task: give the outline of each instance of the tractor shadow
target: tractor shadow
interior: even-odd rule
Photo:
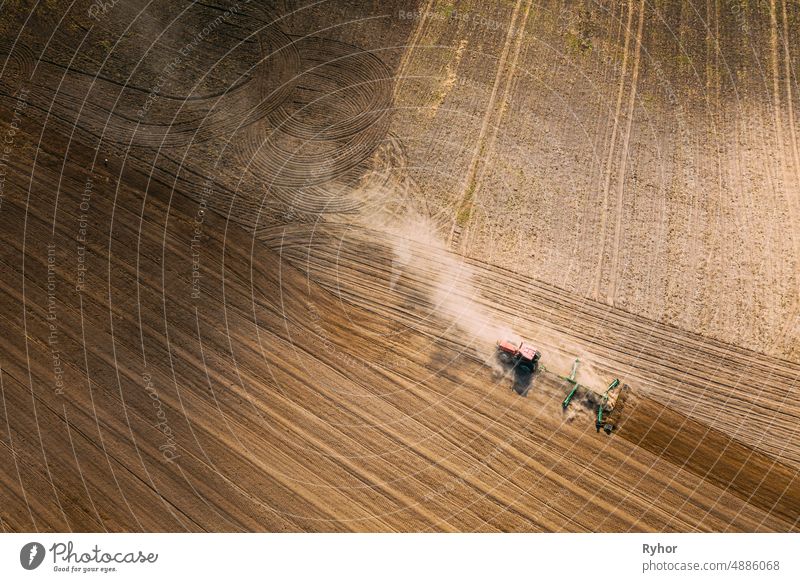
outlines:
[[[501,354],[496,358],[503,371],[502,377],[510,377],[512,381],[512,388],[519,396],[527,397],[529,391],[533,383],[534,378],[537,374],[537,370],[532,370],[528,367],[512,361]]]
[[[513,381],[512,388],[519,396],[527,397],[529,391],[532,385],[536,372],[532,371],[528,368],[523,366],[513,366]]]

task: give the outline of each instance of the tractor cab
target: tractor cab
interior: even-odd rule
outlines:
[[[507,340],[502,340],[497,342],[497,347],[500,358],[504,363],[511,364],[527,369],[531,372],[535,372],[542,354],[530,344],[523,342],[517,344]]]
[[[541,356],[540,352],[531,345],[523,342],[519,347],[519,352],[523,360],[532,362],[532,363],[536,364]]]

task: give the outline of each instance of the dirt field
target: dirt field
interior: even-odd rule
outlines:
[[[0,13],[0,193],[1,417],[0,527],[5,531],[792,531],[800,530],[800,273],[799,8],[794,2],[543,2],[235,2],[212,4],[138,0],[107,4],[14,2]],[[616,376],[631,388],[618,428],[611,436],[595,432],[593,410],[579,402],[562,413],[566,374],[578,356],[580,383],[601,390]],[[494,340],[507,334],[531,339],[541,350],[543,367],[523,399],[513,392],[513,376],[494,362]]]

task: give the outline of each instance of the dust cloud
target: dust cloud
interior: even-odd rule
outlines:
[[[499,339],[522,340],[508,325],[496,322],[481,301],[473,269],[469,263],[449,250],[435,223],[414,208],[403,193],[391,199],[392,192],[382,188],[377,192],[373,189],[359,194],[371,202],[369,211],[360,213],[356,220],[361,226],[386,233],[391,241],[392,253],[389,287],[395,290],[404,274],[426,282],[424,289],[430,301],[432,313],[458,332],[449,329],[443,332],[449,336],[458,335],[492,366],[497,365],[494,358],[495,342]],[[374,204],[382,198],[386,200],[387,204]]]
[[[359,199],[361,210],[347,221],[366,230],[386,233],[391,249],[388,286],[399,297],[419,303],[412,292],[424,292],[431,316],[443,321],[448,327],[442,330],[442,337],[458,338],[458,343],[468,346],[499,376],[506,372],[496,357],[496,340],[503,339],[518,343],[527,338],[544,354],[543,363],[548,371],[566,378],[576,358],[580,360],[576,380],[582,385],[597,389],[608,385],[612,372],[597,364],[599,359],[576,342],[566,341],[563,333],[526,318],[519,321],[497,319],[487,304],[487,298],[481,296],[476,272],[465,258],[450,251],[441,233],[448,228],[423,214],[414,203],[413,187],[390,181],[381,185],[366,184],[351,193]]]

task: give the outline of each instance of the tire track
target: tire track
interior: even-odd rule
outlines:
[[[783,28],[783,41],[785,72],[785,85],[792,156],[796,188],[800,189],[800,152],[794,114],[794,101],[792,91],[792,80],[791,57],[789,43],[789,30],[786,0],[781,0]],[[796,341],[800,336],[800,300],[797,296],[800,296],[800,274],[796,268],[795,273],[798,280],[798,290],[793,307],[789,311],[790,315],[786,324],[779,335]],[[793,233],[792,237],[795,244],[795,262],[800,261],[800,245],[797,234]],[[795,223],[798,219],[796,196],[794,202],[789,204]]]
[[[615,153],[617,135],[627,72],[633,13],[633,0],[628,0],[628,16],[625,31],[625,41],[623,50],[622,69],[620,77],[614,116],[614,121],[606,160],[605,177],[603,188],[603,202],[601,208],[600,238],[599,253],[591,295],[591,299],[598,300],[600,292],[600,288],[603,271],[606,238],[608,206],[613,167],[613,161]]]
[[[616,222],[614,234],[614,239],[609,276],[608,290],[606,300],[608,304],[614,305],[621,239],[623,213],[625,212],[623,205],[627,163],[629,154],[630,138],[636,99],[642,43],[645,4],[644,0],[639,5],[639,17],[635,43],[634,62],[631,76],[629,98],[625,135],[623,141],[617,185]]]
[[[471,189],[472,195],[469,201],[468,214],[471,218],[478,205],[478,199],[494,154],[494,147],[507,110],[509,105],[509,97],[512,92],[521,50],[530,13],[534,0],[529,0],[526,5],[521,20],[521,24],[517,26],[513,19],[509,29],[509,37],[514,36],[516,39],[513,51],[513,58],[505,76],[505,81],[496,116],[487,143],[481,143],[479,138],[480,151],[482,155],[476,161],[476,165],[473,169]],[[470,228],[471,219],[464,227],[457,243],[460,250],[468,249],[474,229]],[[476,175],[482,158],[483,162],[480,174]]]
[[[268,125],[253,127],[236,146],[236,157],[254,179],[260,181],[285,201],[302,211],[320,214],[353,212],[359,203],[340,192],[355,185],[366,170],[365,165],[386,137],[391,109],[391,78],[384,64],[375,55],[345,44],[322,38],[306,37],[295,42],[302,59],[295,91],[288,100],[267,116]],[[239,220],[251,220],[251,215],[235,217]]]
[[[74,112],[80,110],[82,115],[72,121],[91,134],[119,144],[153,148],[179,148],[233,132],[262,118],[286,100],[293,89],[299,63],[299,55],[290,38],[277,27],[262,6],[251,5],[250,21],[262,25],[250,35],[257,37],[262,54],[260,59],[250,67],[247,77],[237,79],[221,93],[194,98],[190,95],[171,95],[152,89],[139,88],[107,79],[99,74],[82,72],[46,61],[37,61],[38,101],[54,103],[49,112],[72,117]],[[60,90],[53,95],[54,81],[66,74],[70,82],[60,83]],[[23,49],[21,59],[23,68],[31,68],[31,58]],[[84,107],[88,92],[91,96],[93,107]]]
[[[505,40],[498,63],[493,85],[471,160],[466,173],[460,196],[460,201],[458,205],[457,215],[453,220],[447,242],[448,246],[453,247],[456,230],[459,225],[457,219],[462,212],[466,212],[473,207],[473,200],[477,170],[481,158],[484,154],[486,135],[489,130],[489,123],[495,113],[498,90],[503,81],[504,76],[510,76],[514,73],[506,68],[506,61],[508,57],[512,42],[517,30],[517,20],[523,0],[516,0],[513,9]],[[526,19],[532,2],[528,2],[528,6],[525,15]],[[518,39],[518,46],[522,40]]]
[[[775,452],[783,450],[795,431],[795,420],[792,414],[784,415],[774,402],[787,397],[791,386],[797,384],[800,372],[796,365],[699,339],[671,328],[618,312],[609,311],[569,297],[566,293],[552,289],[544,295],[536,291],[536,303],[546,309],[538,311],[552,321],[554,333],[570,335],[597,354],[620,365],[656,394],[668,399],[681,410],[704,421],[719,424],[735,431],[739,428],[738,417],[729,413],[734,410],[749,414],[751,424],[762,426],[767,434],[741,435],[749,444]],[[372,310],[378,307],[368,297],[381,298],[386,316],[396,318],[400,314],[391,310],[393,292],[386,283],[391,257],[391,250],[378,263],[365,259],[365,248],[350,251],[339,236],[337,243],[327,242],[324,230],[315,229],[316,243],[310,244],[307,238],[299,237],[295,242],[299,255],[292,254],[292,240],[284,234],[280,239],[282,256],[309,271],[309,275],[331,291]],[[488,297],[513,294],[507,306],[499,307],[488,301],[482,304],[488,309],[507,314],[502,319],[511,318],[525,306],[512,297],[532,297],[532,286],[520,277],[493,268],[483,276],[486,266],[474,262],[479,274],[480,290]],[[430,305],[406,321],[413,328],[435,326],[429,318],[435,311],[435,306]],[[759,380],[763,394],[749,393],[746,398],[741,393],[743,379],[757,372],[761,368]],[[414,282],[424,286],[438,271],[436,256],[430,254],[430,272]],[[626,331],[596,335],[601,329],[623,324]],[[710,353],[707,357],[693,357],[687,370],[687,356],[698,351]],[[800,461],[800,451],[793,449],[784,453],[795,462]],[[583,322],[584,333],[573,330],[577,321]],[[378,276],[375,270],[383,265],[384,273]],[[347,290],[353,283],[362,291]],[[745,369],[742,359],[755,368]],[[663,345],[664,340],[671,341],[671,348]],[[414,249],[425,257],[425,249]],[[632,337],[632,329],[642,330]],[[711,378],[706,370],[716,370]],[[269,239],[263,235],[262,240],[269,245]],[[770,363],[761,366],[761,359]]]
[[[34,64],[37,59],[33,53],[29,48],[18,42],[12,45],[4,40],[0,40],[0,59],[2,59],[2,67],[0,67],[0,91],[7,94],[12,95],[19,89],[20,85],[28,81],[34,68]]]

